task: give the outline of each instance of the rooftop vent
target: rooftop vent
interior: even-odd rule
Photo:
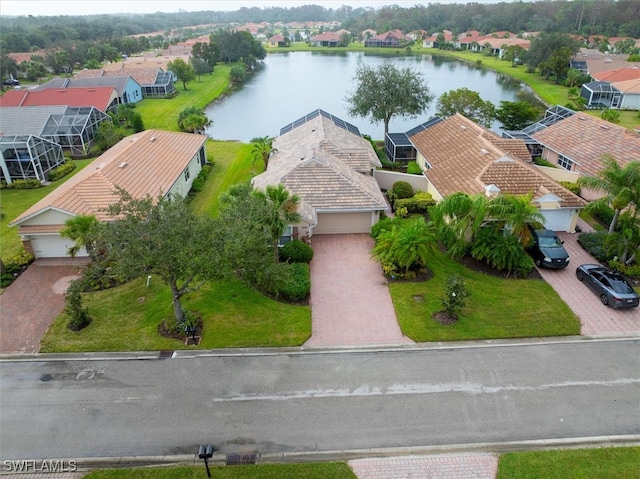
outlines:
[[[495,184],[492,184],[485,186],[485,193],[487,197],[494,197],[499,195],[501,190]]]
[[[154,136],[152,137],[151,137],[149,141],[151,142],[155,142],[157,138]]]
[[[125,161],[124,161],[119,164],[119,168],[123,168],[127,166],[127,162]]]
[[[460,125],[460,127],[462,130],[466,130],[468,128],[464,125]]]
[[[609,126],[605,125],[600,125],[600,128],[604,130],[609,130]]]
[[[484,148],[482,148],[480,149],[481,153],[485,154],[485,155],[489,153],[489,151]]]

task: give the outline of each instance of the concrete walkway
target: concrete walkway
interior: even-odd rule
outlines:
[[[70,281],[78,277],[82,266],[86,261],[80,260],[63,259],[59,260],[38,260],[30,265],[0,296],[0,353],[34,353],[39,351],[41,337],[64,308],[64,293]]]
[[[349,234],[345,235],[319,235],[313,237],[312,245],[314,252],[314,258],[311,263],[311,290],[312,336],[304,345],[312,347],[365,346],[384,345],[413,344],[411,340],[403,336],[397,321],[387,282],[379,263],[372,260],[368,254],[374,245],[374,240],[365,234]]]
[[[577,267],[582,264],[600,264],[577,243],[578,234],[572,234],[559,232],[558,236],[564,241],[564,246],[570,257],[570,265],[562,270],[552,270],[539,268],[541,275],[556,291],[559,295],[579,318],[581,323],[581,335],[588,336],[640,336],[640,308],[617,310],[603,305],[598,297],[585,285],[578,281],[575,272]],[[594,231],[585,222],[579,222],[582,231]]]

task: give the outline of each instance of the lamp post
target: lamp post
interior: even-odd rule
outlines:
[[[199,450],[198,457],[204,460],[205,468],[206,466],[207,477],[211,479],[211,476],[208,464],[208,459],[212,458],[213,452],[213,445],[209,444],[207,445],[200,445]]]

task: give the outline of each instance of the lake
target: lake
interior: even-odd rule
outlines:
[[[214,124],[207,131],[210,137],[219,140],[236,140],[247,143],[254,137],[278,136],[280,128],[317,109],[322,109],[358,127],[361,133],[369,135],[374,139],[383,139],[384,127],[382,122],[375,124],[364,118],[348,116],[348,104],[344,98],[355,89],[354,78],[357,66],[365,64],[375,68],[385,61],[391,61],[399,68],[409,67],[423,75],[434,98],[429,110],[416,119],[393,118],[390,123],[389,132],[404,132],[429,119],[436,113],[437,98],[445,92],[464,87],[478,92],[484,100],[489,100],[498,107],[500,101],[516,101],[524,99],[522,95],[532,98],[531,91],[519,81],[473,64],[443,56],[431,55],[392,56],[359,52],[327,53],[323,52],[285,52],[268,54],[263,65],[255,74],[251,75],[242,87],[208,106],[204,111]],[[497,132],[499,126],[496,122],[491,128]]]

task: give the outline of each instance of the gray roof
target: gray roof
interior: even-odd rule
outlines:
[[[130,80],[135,82],[135,80],[128,76],[109,76],[105,77],[93,77],[71,78],[55,78],[36,88],[38,90],[69,88],[81,88],[104,87],[112,87],[116,89],[120,95],[124,92],[127,82]]]
[[[286,132],[274,140],[273,147],[277,150],[270,159],[267,171],[255,177],[252,182],[256,188],[263,189],[268,185],[284,184],[287,189],[300,197],[302,205],[301,213],[306,219],[313,218],[310,212],[332,210],[336,211],[357,210],[381,210],[386,208],[386,202],[375,179],[367,174],[376,166],[381,166],[369,142],[358,135],[336,125],[333,120],[322,115],[318,116]]]
[[[52,115],[63,115],[67,110],[68,106],[30,106],[26,107],[4,107],[0,108],[0,134],[8,136],[27,135],[40,135],[48,121]]]

